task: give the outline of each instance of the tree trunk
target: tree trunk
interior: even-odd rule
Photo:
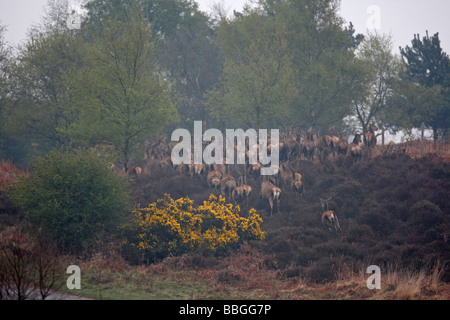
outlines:
[[[124,173],[127,173],[128,169],[129,155],[129,141],[130,140],[126,139],[124,145],[124,147],[122,151],[123,159],[123,163]]]
[[[434,143],[436,146],[438,139],[438,128],[433,126],[433,137]]]
[[[424,152],[424,131],[425,127],[423,122],[422,121],[421,128],[421,156],[423,156]]]

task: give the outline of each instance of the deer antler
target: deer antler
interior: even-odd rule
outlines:
[[[332,199],[332,195],[331,197],[326,200],[325,200],[320,197],[319,198],[321,202],[325,202],[326,203]]]

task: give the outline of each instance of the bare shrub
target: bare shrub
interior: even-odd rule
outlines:
[[[265,283],[276,278],[279,272],[269,267],[274,257],[269,256],[245,243],[235,252],[234,252],[222,260],[219,264],[217,268],[219,271],[216,278],[218,282],[234,283],[238,283],[246,288],[246,289],[261,286]]]
[[[17,228],[12,227],[0,233],[0,299],[15,299],[19,300],[34,299],[38,297],[43,300],[47,298],[50,294],[51,290],[58,286],[59,259],[56,253],[56,247],[50,245],[42,240],[33,238]]]
[[[99,234],[96,239],[93,248],[92,252],[89,258],[89,265],[94,268],[99,269],[108,269],[112,271],[120,272],[129,269],[129,264],[127,263],[122,255],[120,241],[112,238],[114,237],[103,235],[105,234]]]

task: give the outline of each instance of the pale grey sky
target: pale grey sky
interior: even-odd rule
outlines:
[[[352,21],[358,33],[366,34],[368,24],[372,27],[376,27],[379,33],[391,33],[395,43],[395,52],[398,52],[398,46],[410,45],[415,33],[424,36],[427,29],[431,35],[439,31],[443,50],[450,54],[450,21],[449,17],[450,7],[450,1],[444,0],[342,0],[341,14],[346,21]],[[44,13],[44,7],[48,0],[0,0],[0,23],[7,26],[8,31],[6,35],[7,41],[12,45],[16,45],[25,39],[28,28],[39,21]],[[223,0],[231,9],[241,10],[246,0]],[[212,3],[219,0],[197,0],[202,10],[208,11]]]
[[[441,42],[441,46],[450,55],[450,1],[446,0],[341,0],[341,15],[347,22],[351,21],[354,25],[357,32],[367,34],[368,24],[373,32],[373,27],[379,28],[376,32],[384,34],[392,34],[395,47],[395,52],[399,53],[398,47],[401,46],[411,45],[411,41],[415,34],[419,33],[422,38],[428,29],[430,36],[438,32]],[[206,11],[210,8],[212,3],[224,1],[231,9],[241,10],[243,6],[249,0],[197,0],[201,9]],[[376,18],[377,13],[379,13],[378,26]]]

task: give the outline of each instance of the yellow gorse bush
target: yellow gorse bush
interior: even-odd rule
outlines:
[[[209,200],[196,208],[193,207],[193,201],[186,197],[175,200],[166,194],[163,198],[145,208],[137,207],[133,213],[133,220],[122,228],[125,230],[123,244],[136,249],[149,258],[161,258],[170,254],[178,254],[195,251],[206,251],[213,252],[219,249],[223,249],[241,242],[251,240],[264,240],[265,234],[261,229],[262,220],[254,209],[250,209],[248,218],[240,216],[240,207],[225,203],[225,199],[221,196],[210,195]]]

